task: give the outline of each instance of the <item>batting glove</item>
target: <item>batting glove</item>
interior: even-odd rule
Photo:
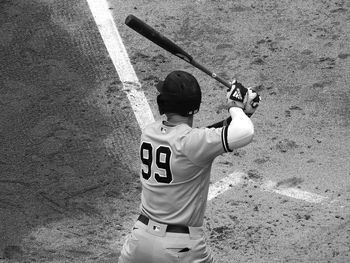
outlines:
[[[227,91],[227,97],[228,107],[237,107],[241,108],[245,112],[248,117],[251,117],[260,103],[261,99],[259,94],[250,88],[246,88],[240,83],[235,80],[234,80],[231,87]]]
[[[240,83],[235,80],[233,80],[231,88],[230,87],[227,91],[227,99],[228,107],[238,107],[244,109],[247,101],[247,99],[246,95],[248,91],[248,89],[246,88]]]
[[[261,98],[259,94],[255,91],[250,88],[248,88],[248,91],[246,95],[247,99],[245,106],[245,107],[243,110],[248,117],[250,117],[252,116],[259,105]]]

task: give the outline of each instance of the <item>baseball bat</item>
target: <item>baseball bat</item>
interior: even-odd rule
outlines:
[[[129,27],[145,37],[162,48],[199,69],[224,85],[229,88],[233,85],[219,76],[215,73],[211,71],[197,61],[180,47],[171,40],[166,37],[162,34],[157,31],[149,25],[135,16],[130,14],[126,17],[125,24]]]

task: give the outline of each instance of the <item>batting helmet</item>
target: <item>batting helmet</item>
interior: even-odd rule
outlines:
[[[200,107],[201,99],[201,90],[199,85],[195,77],[187,72],[181,71],[173,71],[166,77],[164,81],[160,81],[157,86],[157,90],[161,93],[157,97],[157,101],[160,114],[169,113],[176,113],[183,116],[189,116],[194,114],[198,112]]]

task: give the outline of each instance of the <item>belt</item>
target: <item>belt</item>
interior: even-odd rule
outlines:
[[[190,232],[188,227],[187,226],[177,225],[167,225],[166,232],[179,233],[185,233],[189,234]],[[149,218],[142,214],[138,217],[138,220],[146,225],[148,225],[149,221]]]

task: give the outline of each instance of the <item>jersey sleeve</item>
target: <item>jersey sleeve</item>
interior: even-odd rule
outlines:
[[[183,151],[192,163],[202,167],[206,166],[212,162],[216,157],[226,152],[232,151],[228,148],[227,135],[227,126],[220,128],[199,128],[193,129],[184,137],[182,141],[182,145]]]

